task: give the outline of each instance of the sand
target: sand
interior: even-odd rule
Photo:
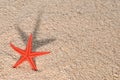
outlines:
[[[0,80],[120,80],[120,0],[0,0],[0,57]],[[33,51],[51,51],[51,54],[38,57],[35,59],[38,71],[33,71],[30,66],[28,62],[24,62],[17,68],[11,68],[19,58],[21,56],[11,48],[9,44],[11,42],[18,47],[25,50],[27,39],[31,32],[34,38],[33,43]]]

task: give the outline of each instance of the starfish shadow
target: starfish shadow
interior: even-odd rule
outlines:
[[[37,40],[37,32],[38,32],[41,21],[41,20],[40,16],[43,14],[39,14],[37,19],[33,33],[32,32],[33,38],[33,43],[32,48],[33,46],[32,50],[35,51],[36,51],[36,49],[48,44],[56,40],[55,38],[49,38],[45,39]],[[24,31],[20,30],[22,29],[20,28],[17,26],[16,25],[16,30],[17,30],[22,40],[25,45],[27,44],[27,42],[29,35],[27,35]]]

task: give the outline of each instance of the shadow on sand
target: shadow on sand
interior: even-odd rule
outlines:
[[[32,48],[33,46],[32,50],[34,51],[38,48],[48,44],[56,40],[55,38],[51,38],[45,39],[37,40],[37,32],[39,29],[40,24],[41,22],[41,18],[40,18],[42,15],[42,13],[39,13],[35,26],[33,33],[32,32],[33,38],[33,43]],[[29,37],[29,35],[27,35],[24,31],[20,30],[22,29],[17,26],[16,29],[21,37],[21,38],[25,45],[27,44],[27,41]]]

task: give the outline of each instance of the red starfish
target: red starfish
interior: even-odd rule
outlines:
[[[30,64],[33,70],[37,71],[37,68],[33,59],[34,58],[38,56],[39,56],[50,53],[51,52],[32,52],[32,33],[29,38],[28,43],[26,49],[27,50],[23,50],[14,46],[12,43],[10,43],[11,47],[21,55],[20,59],[19,59],[13,67],[14,68],[15,68],[22,63],[22,62],[27,60]]]

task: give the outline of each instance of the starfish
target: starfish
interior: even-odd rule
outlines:
[[[21,64],[22,62],[27,61],[29,62],[33,70],[37,71],[37,68],[35,63],[34,60],[35,57],[47,54],[51,53],[49,52],[32,52],[32,34],[31,34],[28,40],[27,46],[25,50],[23,50],[15,46],[11,43],[10,44],[11,47],[21,55],[20,59],[19,59],[13,67],[14,68],[15,68]]]

